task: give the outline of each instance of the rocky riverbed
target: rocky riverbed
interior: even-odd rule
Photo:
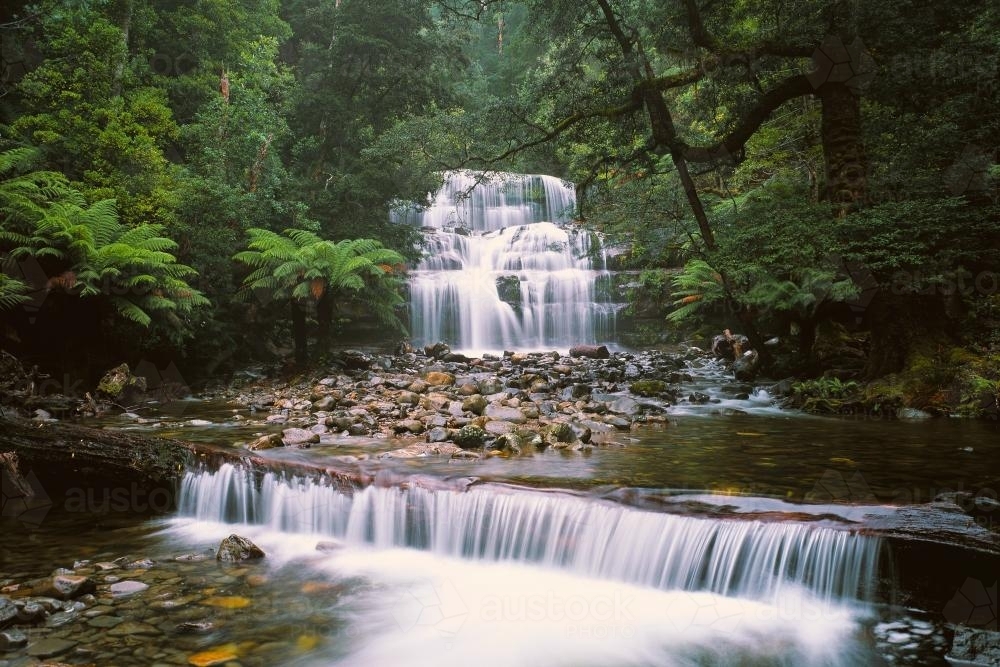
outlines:
[[[432,456],[472,459],[488,456],[521,456],[547,448],[575,451],[617,444],[616,436],[638,424],[668,424],[666,409],[679,402],[706,403],[713,399],[699,391],[685,395],[680,384],[691,380],[691,368],[716,362],[696,348],[683,353],[614,353],[590,351],[593,356],[514,352],[472,359],[451,352],[442,344],[428,347],[423,354],[409,351],[389,356],[347,350],[339,356],[331,372],[282,381],[257,378],[237,389],[220,390],[213,396],[250,410],[250,420],[282,431],[266,433],[243,445],[252,450],[330,444],[349,437],[387,438],[401,445],[378,456],[396,458]],[[747,394],[753,387],[740,387]]]

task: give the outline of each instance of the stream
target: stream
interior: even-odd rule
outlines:
[[[362,461],[377,483],[350,494],[323,482],[276,472],[259,477],[231,465],[187,472],[172,509],[145,517],[110,506],[84,516],[60,507],[12,541],[5,530],[0,584],[45,576],[62,566],[98,580],[94,604],[66,609],[25,632],[27,647],[0,655],[2,665],[31,665],[44,655],[31,647],[50,647],[64,664],[137,665],[359,665],[363,664],[758,665],[944,664],[950,637],[941,609],[901,608],[884,582],[892,560],[882,539],[851,531],[850,522],[862,508],[925,502],[950,489],[988,496],[1000,477],[997,425],[963,420],[893,421],[820,418],[778,409],[764,389],[730,387],[709,367],[682,390],[706,392],[714,402],[671,406],[668,424],[637,427],[611,444],[581,453],[546,451],[533,456],[458,462],[440,458]],[[249,427],[215,402],[193,402],[177,422],[130,427],[225,444]],[[350,453],[370,453],[394,447],[383,439],[345,437],[307,449],[287,448],[265,452],[276,460],[322,462]],[[678,515],[669,506],[673,502],[720,506],[737,512],[792,511],[822,515],[823,520],[754,520]],[[268,554],[260,563],[225,564],[213,559],[219,541],[233,532],[250,538]],[[139,581],[141,590],[115,595],[111,585]]]

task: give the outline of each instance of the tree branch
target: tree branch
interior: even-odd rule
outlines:
[[[755,108],[745,115],[735,129],[722,141],[711,146],[704,147],[680,146],[685,158],[693,162],[707,162],[734,155],[739,152],[750,138],[779,106],[792,99],[814,93],[815,90],[805,75],[797,75],[788,78],[764,94]]]

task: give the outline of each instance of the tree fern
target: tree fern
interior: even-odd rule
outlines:
[[[673,303],[675,309],[666,317],[670,322],[678,323],[690,318],[705,308],[721,301],[725,296],[725,291],[720,274],[702,259],[692,259],[687,262],[682,271],[674,276],[671,281],[673,289],[673,293],[676,298]]]

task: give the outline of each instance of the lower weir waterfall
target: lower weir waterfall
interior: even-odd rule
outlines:
[[[577,343],[613,342],[617,314],[624,305],[611,297],[611,274],[607,269],[607,254],[598,235],[571,224],[576,204],[574,187],[552,176],[509,174],[484,175],[479,172],[447,172],[443,187],[432,197],[426,210],[399,212],[396,217],[420,226],[424,231],[425,255],[410,277],[411,335],[420,344],[443,340],[457,349],[480,350],[565,348]]]
[[[314,652],[294,665],[412,665],[441,666],[538,664],[572,666],[814,665],[818,666],[874,664],[862,627],[876,610],[883,544],[880,538],[810,522],[698,518],[653,512],[574,494],[489,484],[455,487],[445,482],[343,489],[329,482],[281,473],[256,473],[226,463],[215,470],[189,471],[182,482],[175,530],[200,540],[220,538],[236,530],[264,547],[271,568],[292,569],[297,580],[327,579],[327,583],[302,584],[309,617],[339,628],[325,653]]]
[[[553,493],[474,487],[468,491],[367,487],[352,494],[306,479],[266,474],[258,485],[246,471],[226,463],[216,472],[189,472],[183,481],[179,513],[199,520],[259,524],[276,531],[326,536],[381,548],[406,547],[464,559],[527,562],[589,576],[662,589],[681,589],[772,600],[785,588],[804,588],[825,601],[870,599],[878,574],[879,539],[802,523],[702,519],[660,514]]]

